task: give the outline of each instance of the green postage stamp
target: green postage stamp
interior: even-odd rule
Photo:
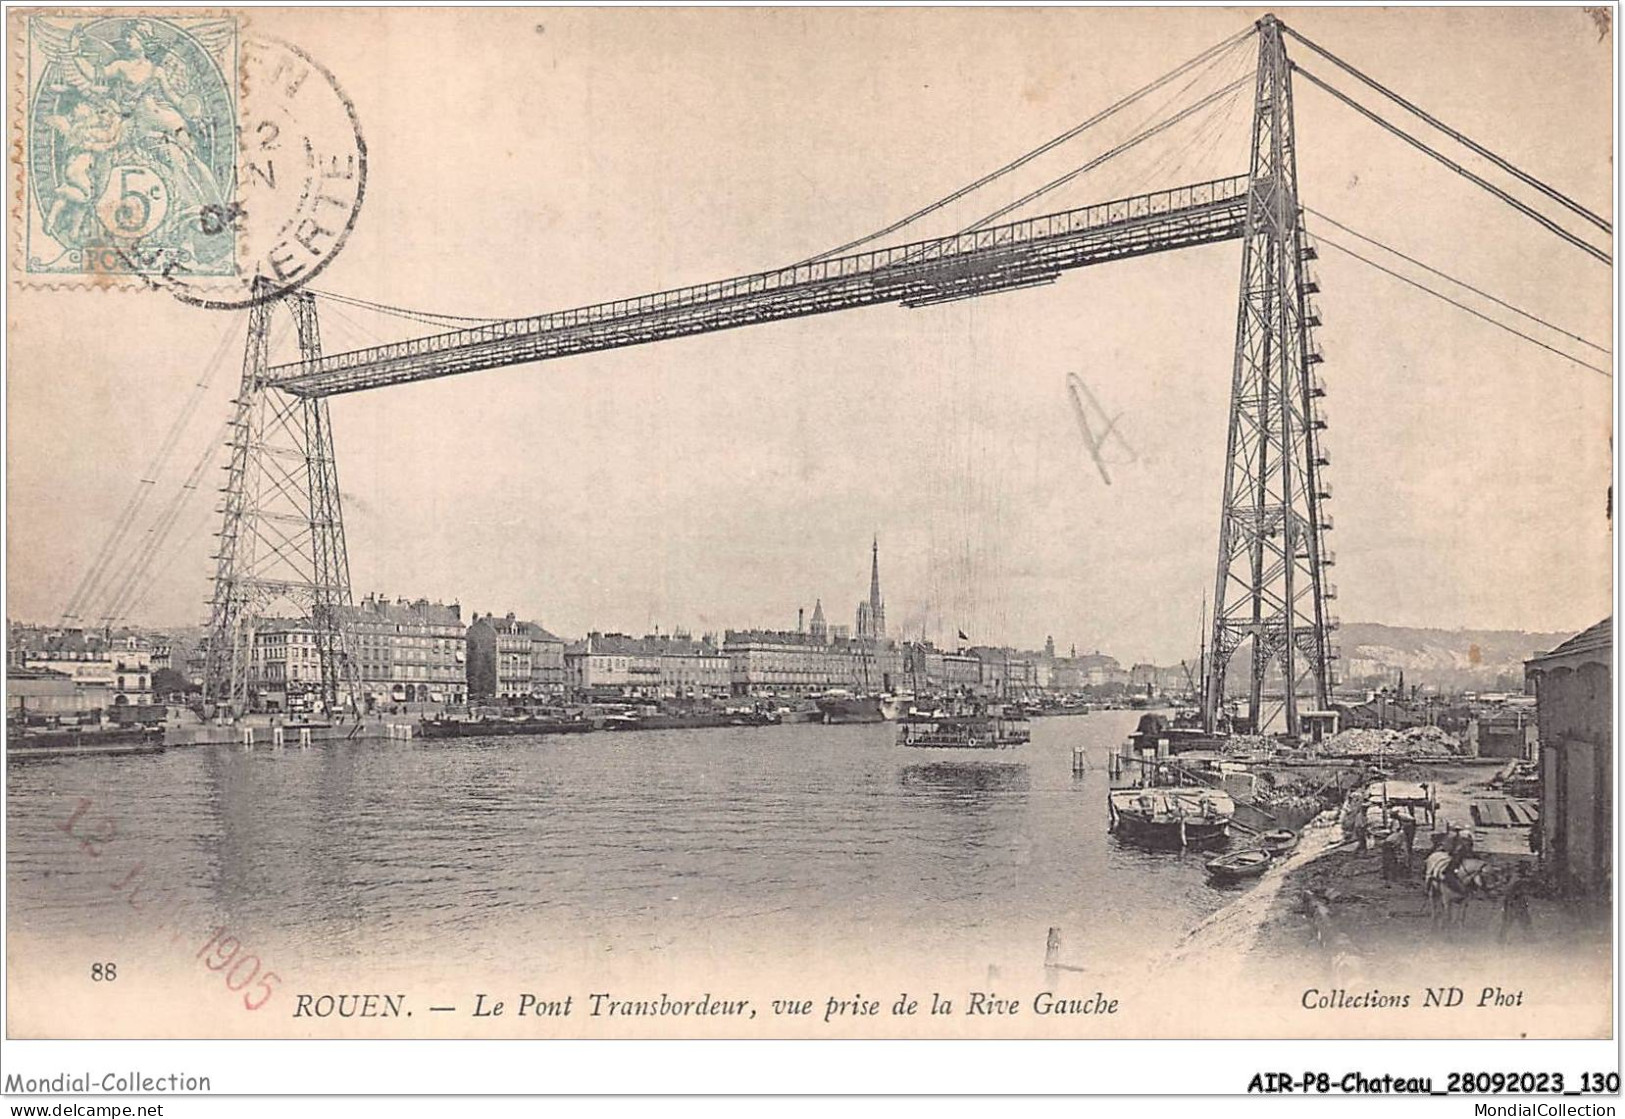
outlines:
[[[22,112],[24,274],[43,277],[131,278],[234,275],[237,266],[234,224],[238,138],[238,21],[230,14],[159,15],[134,13],[28,14],[26,26],[26,100]]]

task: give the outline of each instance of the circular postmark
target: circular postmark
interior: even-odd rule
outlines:
[[[357,220],[365,194],[367,151],[355,107],[331,72],[300,47],[281,40],[255,36],[243,40],[234,197],[194,215],[200,236],[227,236],[234,244],[235,266],[230,276],[204,274],[177,260],[145,278],[187,303],[210,309],[238,309],[287,294],[316,277],[342,249]],[[139,204],[132,203],[129,220],[140,218]]]

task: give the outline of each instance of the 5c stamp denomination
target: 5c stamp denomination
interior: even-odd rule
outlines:
[[[26,17],[26,107],[23,118],[24,272],[31,276],[133,279],[180,271],[199,276],[230,277],[237,272],[236,237],[226,216],[235,209],[237,149],[238,23],[231,15],[49,14]]]

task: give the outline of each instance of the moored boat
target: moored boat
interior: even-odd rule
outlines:
[[[989,749],[1013,747],[1030,741],[1030,725],[1023,711],[999,705],[987,705],[952,713],[938,711],[927,714],[913,712],[899,731],[899,744],[912,747],[954,749]]]
[[[526,717],[512,718],[454,719],[450,718],[425,719],[418,724],[417,735],[423,738],[499,737],[527,735],[551,735],[587,732],[596,729],[592,721],[584,718],[548,718]]]
[[[605,728],[627,731],[638,730],[708,729],[713,728],[775,725],[779,720],[775,713],[746,708],[724,710],[704,709],[700,710],[650,711],[605,719]]]
[[[1295,848],[1299,841],[1298,833],[1289,829],[1282,828],[1266,832],[1259,837],[1260,848],[1277,857],[1286,854]]]
[[[1230,853],[1210,860],[1204,865],[1208,876],[1217,882],[1231,882],[1262,875],[1272,863],[1272,856],[1268,851],[1255,849]]]
[[[73,728],[15,730],[9,727],[6,737],[6,754],[8,758],[43,757],[81,754],[157,753],[164,750],[165,731],[163,727]]]
[[[1222,790],[1203,786],[1140,786],[1110,790],[1108,794],[1108,813],[1111,831],[1121,838],[1154,846],[1175,847],[1198,847],[1220,843],[1227,839],[1235,807],[1233,799]]]
[[[1187,751],[1216,749],[1224,742],[1224,736],[1210,733],[1197,726],[1179,725],[1160,713],[1148,713],[1140,717],[1137,729],[1128,736],[1128,748],[1136,755],[1146,752],[1156,753],[1164,749],[1166,753],[1176,755]]]
[[[887,714],[881,695],[854,695],[842,692],[830,692],[816,698],[815,702],[824,722],[831,725],[844,724],[878,723],[886,720]]]

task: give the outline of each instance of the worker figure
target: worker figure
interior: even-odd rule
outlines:
[[[1522,939],[1533,940],[1533,932],[1529,906],[1529,900],[1535,889],[1535,882],[1526,864],[1520,864],[1504,896],[1502,916],[1497,942],[1505,944],[1508,940],[1510,931],[1516,926],[1522,930]]]
[[[1343,827],[1345,842],[1352,838],[1357,842],[1356,851],[1362,853],[1366,851],[1368,840],[1368,827],[1366,811],[1366,799],[1363,791],[1357,790],[1350,795],[1344,814]]]
[[[1398,830],[1402,834],[1404,846],[1403,855],[1403,867],[1407,877],[1411,869],[1414,855],[1417,826],[1417,821],[1413,812],[1407,811],[1398,816]]]
[[[1462,877],[1463,865],[1471,849],[1469,845],[1458,844],[1448,851],[1448,857],[1439,878],[1454,894],[1461,895],[1467,893],[1468,888]]]
[[[1380,847],[1383,880],[1388,884],[1397,879],[1403,880],[1405,874],[1404,867],[1409,867],[1406,858],[1406,840],[1403,830],[1394,826],[1382,839]]]

